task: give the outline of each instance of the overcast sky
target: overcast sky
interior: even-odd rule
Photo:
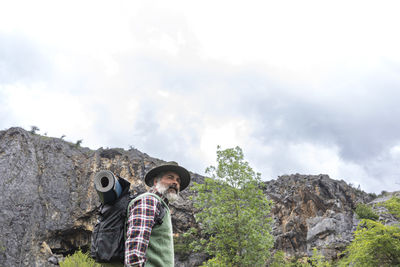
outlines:
[[[207,166],[215,164],[217,144],[225,148],[240,146],[253,169],[261,173],[264,180],[274,179],[283,174],[328,174],[331,178],[344,180],[368,192],[375,192],[400,190],[400,21],[398,1],[320,1],[251,1],[206,1],[132,1],[28,1],[6,0],[0,2],[0,131],[16,126],[30,130],[32,124],[40,128],[39,133],[55,137],[66,135],[65,139],[72,142],[83,139],[82,145],[91,149],[119,147],[127,149],[131,146],[156,158],[176,161],[190,170],[202,174]]]

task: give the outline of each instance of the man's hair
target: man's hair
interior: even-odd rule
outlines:
[[[162,172],[155,176],[153,180],[153,185],[154,187],[154,182],[157,181],[157,183],[160,179],[161,181],[161,178],[168,172],[166,171],[164,172]]]

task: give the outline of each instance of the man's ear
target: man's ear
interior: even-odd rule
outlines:
[[[157,179],[154,179],[153,182],[153,186],[156,186],[157,182]]]

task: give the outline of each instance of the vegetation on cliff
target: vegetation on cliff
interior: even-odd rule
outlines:
[[[279,250],[275,252],[271,261],[267,266],[270,267],[330,267],[335,266],[330,261],[326,260],[324,256],[315,248],[314,247],[312,257],[304,257],[296,259],[296,258],[291,257],[287,258],[282,250]]]
[[[392,198],[391,198],[387,201],[383,203],[383,206],[387,208],[390,213],[394,215],[397,219],[400,219],[400,197],[393,196]]]
[[[379,219],[379,216],[373,211],[372,207],[366,204],[360,203],[356,206],[355,212],[358,219],[367,219],[375,221]]]
[[[101,265],[96,263],[93,259],[89,257],[88,253],[83,253],[80,249],[73,254],[74,255],[67,256],[64,260],[59,263],[60,267],[101,267]]]
[[[382,223],[367,219],[363,219],[358,226],[355,234],[355,238],[345,251],[346,255],[339,265],[340,266],[361,266],[365,267],[384,266],[400,266],[400,229],[398,225],[397,226],[383,225]]]
[[[398,224],[390,225],[386,225],[379,221],[379,216],[370,205],[360,203],[356,208],[355,212],[360,221],[354,234],[354,239],[347,247],[343,253],[341,259],[335,262],[332,262],[326,259],[314,248],[312,257],[305,257],[297,259],[286,257],[284,251],[276,251],[269,266],[300,267],[306,267],[310,266],[320,267],[337,266],[341,267],[347,266],[364,267],[387,266],[400,266],[400,227]],[[390,213],[399,218],[400,204],[400,198],[395,196],[383,203],[376,205],[386,207]]]

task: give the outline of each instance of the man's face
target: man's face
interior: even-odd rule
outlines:
[[[161,178],[160,180],[156,181],[154,181],[154,185],[158,185],[156,184],[159,183],[164,187],[167,188],[166,194],[167,193],[178,194],[180,190],[180,183],[181,181],[179,175],[174,172],[169,171],[171,172],[166,172]]]

